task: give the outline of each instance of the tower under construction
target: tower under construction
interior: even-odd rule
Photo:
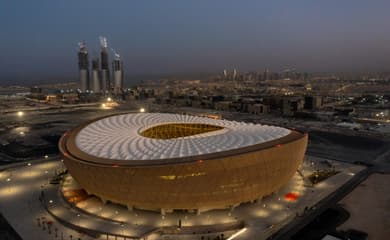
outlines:
[[[92,60],[92,85],[91,90],[96,94],[101,93],[101,83],[100,79],[99,62],[99,58],[97,58]]]
[[[79,69],[80,84],[80,88],[82,92],[87,92],[85,91],[89,90],[89,67],[88,52],[86,47],[85,42],[80,42],[79,45],[78,59]]]
[[[101,53],[101,81],[102,85],[101,87],[104,94],[109,94],[109,93],[111,89],[110,78],[109,63],[109,59],[108,46],[107,39],[104,37],[100,37]]]
[[[123,83],[123,75],[122,62],[118,53],[114,53],[113,70],[114,76],[114,94],[117,95],[121,94]]]

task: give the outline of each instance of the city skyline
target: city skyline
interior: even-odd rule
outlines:
[[[380,0],[279,1],[233,0],[199,1],[159,0],[144,2],[121,0],[110,1],[94,0],[42,1],[36,2],[17,0],[0,4],[0,117],[0,239],[124,240],[129,239],[159,240],[172,239],[216,240],[289,239],[388,239],[390,229],[382,219],[389,219],[390,187],[390,33],[388,29],[390,1]]]
[[[152,4],[143,3],[90,1],[58,3],[46,1],[37,4],[26,2],[5,3],[0,10],[0,25],[3,30],[0,61],[1,83],[29,83],[57,81],[61,79],[72,81],[78,81],[78,68],[75,59],[77,55],[77,42],[86,41],[91,59],[99,56],[99,46],[98,35],[108,36],[109,45],[120,53],[123,60],[127,79],[131,79],[135,76],[221,72],[224,69],[236,68],[240,71],[270,69],[279,70],[286,66],[295,68],[299,71],[320,72],[344,72],[389,71],[387,66],[390,61],[389,33],[385,31],[389,18],[386,11],[390,5],[387,1],[368,2],[364,1],[343,1],[311,2],[301,1],[290,3],[275,2],[265,3],[250,1],[239,3],[228,1],[186,3],[178,1],[169,2],[157,1]]]

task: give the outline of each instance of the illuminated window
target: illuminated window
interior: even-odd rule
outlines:
[[[170,175],[166,176],[160,176],[161,179],[166,180],[175,180],[176,178],[176,176],[174,175]]]
[[[159,176],[161,179],[166,180],[184,179],[186,178],[193,177],[203,176],[207,174],[204,172],[198,172],[196,173],[191,173],[183,175],[167,175]]]

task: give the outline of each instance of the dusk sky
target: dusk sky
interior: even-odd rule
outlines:
[[[111,47],[119,51],[123,58],[126,77],[181,73],[184,74],[216,72],[235,67],[243,71],[262,71],[265,67],[277,71],[286,66],[293,67],[300,71],[319,72],[339,72],[386,71],[390,70],[390,0],[337,0],[317,1],[309,0],[279,1],[262,1],[256,0],[234,1],[227,0],[215,1],[204,0],[194,1],[173,0],[149,1],[103,1],[99,0],[89,1],[72,0],[62,1],[45,0],[35,1],[23,1],[13,0],[0,2],[0,53],[0,83],[15,82],[55,81],[56,79],[77,81],[77,42],[85,40],[91,57],[99,54],[99,36],[106,36]]]

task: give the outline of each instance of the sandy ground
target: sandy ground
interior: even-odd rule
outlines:
[[[368,239],[373,240],[378,240],[389,239],[390,233],[390,189],[389,185],[390,181],[390,175],[374,174],[362,183],[352,192],[343,199],[340,203],[344,205],[345,209],[349,211],[351,215],[347,221],[337,229],[340,230],[357,229],[368,233]]]

